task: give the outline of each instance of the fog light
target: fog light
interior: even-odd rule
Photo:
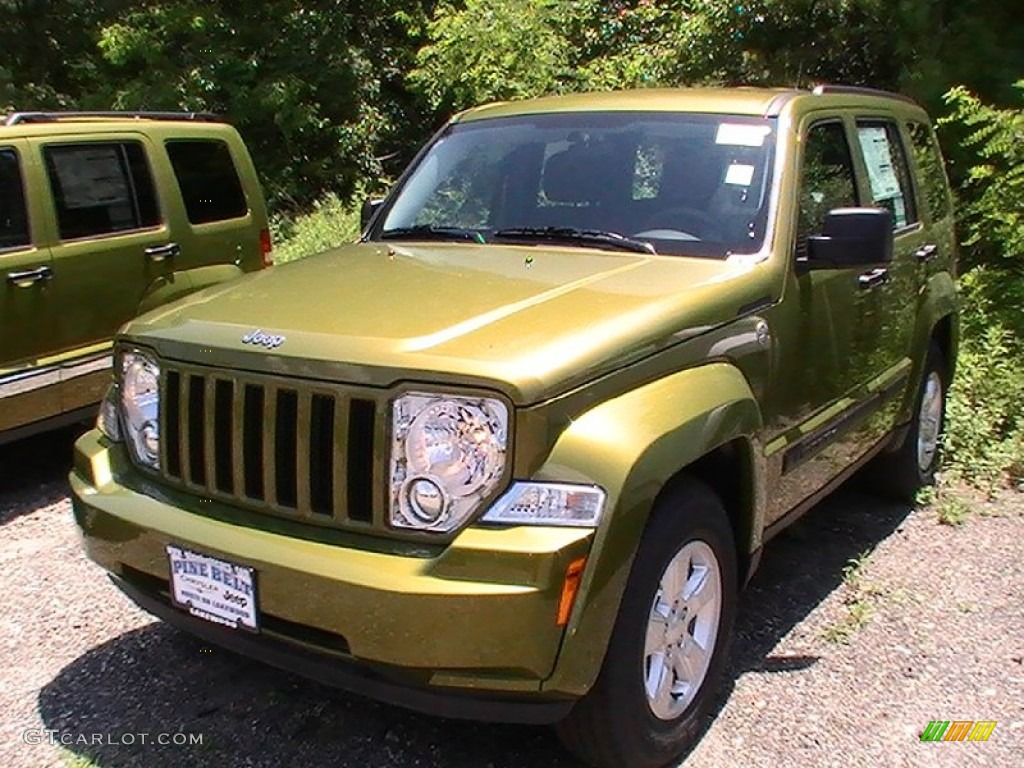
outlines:
[[[424,523],[431,524],[441,519],[447,510],[448,500],[438,483],[428,478],[418,477],[412,479],[407,485],[406,495],[410,511],[416,518]]]

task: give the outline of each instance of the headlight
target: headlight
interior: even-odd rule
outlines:
[[[605,492],[597,486],[533,482],[516,482],[501,498],[496,501],[481,519],[482,522],[509,524],[525,524],[582,527],[596,527],[601,517],[606,497]]]
[[[504,471],[507,445],[508,409],[501,401],[489,398],[410,393],[395,400],[392,409],[392,431],[393,439],[390,469],[390,522],[393,527],[445,532],[455,529],[476,511],[481,501],[494,491]]]
[[[119,391],[116,385],[112,385],[108,389],[101,403],[96,422],[96,427],[109,439],[114,442],[122,442],[122,435],[118,409]]]
[[[124,431],[138,462],[153,468],[159,468],[159,383],[160,371],[158,363],[148,354],[139,351],[125,352],[122,357],[121,404]]]

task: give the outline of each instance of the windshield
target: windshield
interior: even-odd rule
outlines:
[[[450,126],[421,158],[370,235],[374,239],[415,239],[528,243],[556,242],[587,247],[608,247],[671,254],[711,256],[758,252],[764,242],[770,186],[774,120],[705,114],[619,112],[576,112],[483,120]]]

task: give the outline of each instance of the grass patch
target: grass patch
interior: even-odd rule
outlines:
[[[946,493],[940,495],[936,505],[937,520],[941,524],[953,527],[958,527],[964,524],[970,516],[972,511],[971,506],[965,501],[954,494]]]
[[[851,558],[843,569],[843,578],[842,587],[845,592],[843,599],[844,613],[841,618],[825,627],[821,632],[822,638],[828,642],[841,645],[848,645],[856,633],[869,622],[874,612],[873,600],[885,594],[885,590],[877,585],[867,582],[863,576],[863,570],[869,560],[870,554],[867,550],[854,558]]]
[[[274,244],[273,257],[276,264],[283,264],[355,241],[360,236],[360,214],[358,209],[346,205],[333,193],[318,201],[311,212],[293,216],[283,213],[275,213],[270,220]]]
[[[77,754],[62,748],[61,751],[61,760],[66,768],[101,768],[100,764],[96,762],[91,758],[87,756]]]

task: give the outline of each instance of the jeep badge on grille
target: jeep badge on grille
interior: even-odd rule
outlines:
[[[286,341],[286,337],[282,335],[277,335],[265,333],[260,329],[256,329],[241,338],[242,343],[263,346],[269,349],[275,349]]]

